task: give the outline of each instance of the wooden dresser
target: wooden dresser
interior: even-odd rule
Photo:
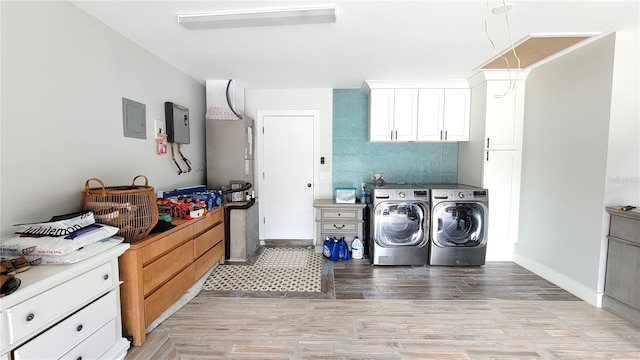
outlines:
[[[631,322],[640,327],[640,221],[640,211],[636,210],[628,211],[622,211],[612,207],[606,207],[607,211],[610,215],[610,225],[608,251],[604,293],[602,307]]]
[[[139,241],[130,243],[130,248],[119,258],[120,279],[124,282],[121,287],[123,334],[132,337],[132,345],[139,346],[146,341],[146,328],[179,298],[217,263],[224,263],[225,258],[224,243],[224,207],[219,207],[209,212],[208,216],[190,220],[172,220],[176,227],[163,233],[153,234]]]

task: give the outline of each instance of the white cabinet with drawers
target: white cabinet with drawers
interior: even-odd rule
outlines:
[[[353,240],[357,235],[364,243],[364,224],[363,211],[367,204],[360,203],[338,203],[329,199],[321,199],[313,201],[316,209],[316,233],[315,246],[321,248],[326,237],[344,237],[350,248]]]
[[[129,341],[122,337],[118,264],[118,258],[130,245],[122,244],[115,247],[76,264],[64,265],[48,265],[32,266],[28,271],[16,274],[22,283],[19,289],[0,300],[0,359],[57,359],[61,358],[86,359],[123,359],[129,347]]]

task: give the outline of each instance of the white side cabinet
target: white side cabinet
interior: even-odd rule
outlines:
[[[0,359],[120,359],[124,358],[130,345],[129,341],[122,337],[122,330],[119,286],[118,257],[128,248],[130,244],[121,244],[113,248],[80,262],[68,265],[47,265],[33,266],[27,271],[16,275],[22,282],[20,288],[13,293],[1,299],[0,326]]]
[[[416,128],[418,112],[418,90],[414,89],[372,89],[370,95],[370,141],[416,141]]]
[[[469,140],[470,104],[470,89],[465,88],[461,89],[420,89],[418,96],[418,104],[417,141],[429,141],[436,142],[440,141],[457,142]]]

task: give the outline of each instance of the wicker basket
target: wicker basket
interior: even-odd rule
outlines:
[[[106,187],[102,181],[96,178],[92,178],[86,181],[84,190],[82,194],[82,210],[92,210],[96,222],[114,226],[119,228],[118,235],[124,237],[124,242],[132,242],[142,239],[148,235],[158,221],[158,210],[153,187],[148,186],[148,179],[141,174],[133,178],[132,185],[128,186],[114,186]],[[145,179],[145,185],[135,185],[136,180],[141,177]],[[101,187],[90,188],[89,184],[92,180],[99,183]]]

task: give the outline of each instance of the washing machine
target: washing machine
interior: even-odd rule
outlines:
[[[431,214],[432,219],[429,258],[429,265],[456,266],[465,266],[484,265],[486,256],[488,211],[489,206],[487,189],[478,188],[469,186],[456,184],[457,185],[434,185],[430,188],[432,209]]]
[[[423,266],[428,264],[430,213],[430,206],[429,189],[414,185],[400,184],[387,184],[382,187],[373,187],[371,191],[371,206],[369,244],[370,260],[373,265],[418,265]]]

